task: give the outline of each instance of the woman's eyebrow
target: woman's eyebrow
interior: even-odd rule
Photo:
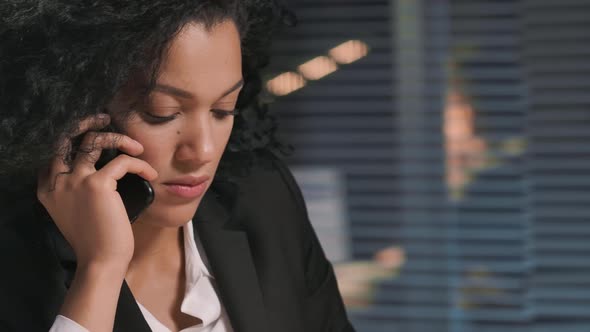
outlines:
[[[220,99],[230,94],[243,86],[244,84],[243,78],[242,78],[235,84],[223,94],[222,95],[219,99]]]
[[[154,91],[157,91],[174,96],[187,99],[195,99],[195,96],[191,92],[184,90],[180,88],[165,84],[158,83],[154,87]],[[238,89],[242,87],[244,83],[243,79],[241,79],[229,89],[221,95],[220,99],[228,95]]]

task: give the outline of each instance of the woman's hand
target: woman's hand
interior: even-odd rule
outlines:
[[[145,161],[132,157],[143,153],[143,145],[123,134],[96,131],[106,126],[110,121],[109,115],[102,115],[93,116],[81,121],[78,130],[73,137],[86,133],[71,169],[64,163],[63,157],[58,154],[46,170],[39,175],[37,197],[44,206],[59,229],[74,250],[78,261],[78,266],[119,266],[125,271],[133,255],[134,241],[131,225],[121,198],[117,191],[117,181],[127,173],[135,173],[149,181],[154,180],[158,173]],[[97,171],[94,163],[99,159],[102,149],[119,149],[129,155],[121,154]],[[72,138],[65,138],[60,143],[59,151],[70,151]]]
[[[122,134],[95,131],[104,127],[111,121],[107,114],[101,116],[93,116],[82,121],[73,137],[85,134],[71,169],[63,162],[63,157],[59,152],[47,169],[40,172],[37,193],[38,198],[73,249],[78,260],[76,274],[65,298],[60,313],[92,331],[112,331],[117,303],[122,283],[134,250],[134,239],[131,226],[121,198],[117,191],[117,181],[127,173],[135,173],[149,181],[157,178],[157,172],[144,161],[134,157],[144,152],[141,144]],[[97,171],[94,165],[104,148],[118,149],[130,155],[121,154]],[[71,138],[61,140],[57,151],[71,151]]]

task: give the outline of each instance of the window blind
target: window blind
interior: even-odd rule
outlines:
[[[273,49],[273,63],[266,77],[270,80],[288,71],[299,77],[286,95],[270,91],[269,99],[278,101],[273,106],[286,140],[294,144],[297,153],[288,161],[294,166],[318,166],[338,169],[345,182],[352,260],[367,260],[384,247],[400,246],[407,259],[398,274],[377,282],[369,304],[349,308],[356,329],[365,332],[573,331],[590,331],[590,284],[589,235],[590,205],[590,96],[590,2],[586,0],[397,0],[386,1],[324,0],[291,0],[289,4],[299,16],[300,26],[283,32]],[[349,64],[337,63],[337,69],[319,80],[307,78],[299,66],[352,39],[368,45],[367,55]]]
[[[590,243],[588,239],[590,232],[590,137],[590,29],[590,2],[582,0],[550,1],[536,1],[524,0],[524,21],[526,26],[524,36],[526,70],[528,75],[530,108],[527,118],[527,126],[530,139],[527,168],[529,176],[530,204],[534,255],[531,299],[534,304],[534,317],[537,325],[546,329],[580,331],[590,330],[590,318],[588,311],[590,304]]]
[[[336,61],[338,69],[325,77],[315,80],[306,78],[304,86],[285,95],[274,95],[269,91],[270,100],[276,101],[271,108],[278,117],[281,132],[285,140],[295,146],[295,153],[288,161],[292,167],[316,167],[336,169],[343,177],[346,196],[349,227],[351,260],[370,260],[378,250],[399,243],[399,209],[396,198],[399,194],[399,173],[396,167],[397,138],[395,132],[395,119],[392,39],[391,8],[387,0],[354,1],[350,0],[292,0],[287,2],[298,18],[299,24],[294,28],[288,28],[276,38],[272,50],[272,61],[266,76],[268,81],[286,72],[302,73],[299,66],[320,56],[326,56],[338,60],[330,55],[330,50],[351,41],[366,45],[369,53],[350,64]],[[359,331],[370,331],[375,318],[390,324],[395,318],[383,310],[386,306],[379,303],[364,309],[353,308],[350,313],[353,323]]]

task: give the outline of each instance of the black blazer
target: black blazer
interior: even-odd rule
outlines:
[[[249,175],[232,184],[216,181],[205,195],[193,219],[196,234],[201,240],[217,283],[220,296],[235,332],[249,332],[354,331],[347,318],[331,264],[327,260],[309,221],[301,193],[292,175],[283,162],[270,153],[260,153],[260,160]],[[58,313],[75,270],[75,258],[71,249],[51,221],[43,223],[36,218],[22,216],[1,224],[0,233],[0,256],[2,267],[0,289],[0,331],[48,331]],[[151,331],[125,281],[120,292],[115,321],[115,331]]]

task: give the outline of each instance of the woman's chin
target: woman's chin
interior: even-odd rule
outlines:
[[[148,207],[138,218],[134,224],[146,223],[154,226],[163,227],[180,227],[184,225],[194,217],[198,204],[194,204],[194,206],[176,206],[166,207],[157,205]]]

